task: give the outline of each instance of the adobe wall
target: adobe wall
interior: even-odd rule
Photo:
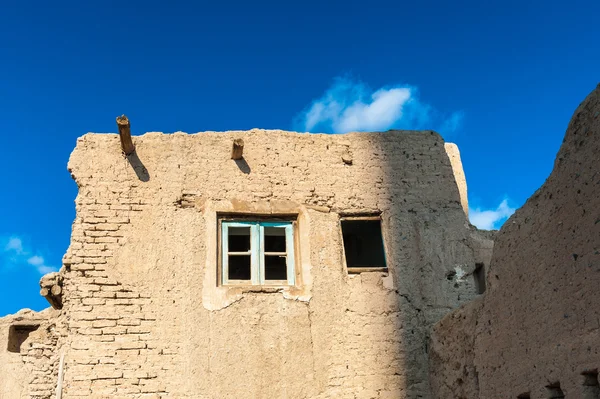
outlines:
[[[63,262],[61,319],[67,332],[57,343],[65,352],[62,399],[89,398],[430,398],[427,351],[430,329],[446,312],[476,297],[472,274],[477,262],[488,264],[493,243],[490,235],[477,232],[466,220],[452,166],[440,136],[432,132],[397,132],[337,135],[314,135],[256,129],[245,132],[182,134],[149,133],[134,138],[136,153],[124,159],[117,135],[87,134],[79,139],[68,166],[79,187],[71,244]],[[218,285],[217,214],[295,215],[297,222],[297,267],[299,271],[296,286],[278,290],[229,288]],[[339,215],[380,212],[389,271],[349,275],[345,267]],[[244,138],[244,160],[229,159],[234,138]]]
[[[586,98],[575,112],[555,162],[553,172],[544,184],[505,224],[495,240],[493,257],[488,275],[488,289],[483,297],[448,315],[436,326],[432,339],[431,362],[431,380],[435,398],[531,398],[535,399],[561,397],[557,385],[567,398],[581,398],[596,399],[600,397],[600,387],[596,386],[600,360],[600,216],[600,86]]]
[[[0,318],[0,391],[0,399],[50,398],[54,396],[60,362],[60,349],[57,345],[63,331],[58,321],[58,313],[52,309],[47,309],[41,312],[34,312],[28,309],[23,309],[16,314]]]

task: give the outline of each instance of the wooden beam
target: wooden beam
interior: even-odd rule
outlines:
[[[63,376],[64,374],[64,359],[65,355],[64,348],[63,348],[60,359],[59,366],[58,375],[58,379],[56,389],[56,399],[62,399]]]
[[[244,141],[241,139],[235,139],[233,142],[233,146],[232,150],[231,159],[238,160],[243,158],[243,153]]]
[[[135,151],[135,147],[132,141],[130,129],[130,123],[128,119],[124,114],[116,118],[116,122],[118,127],[122,150],[125,155],[129,155]]]
[[[62,294],[62,287],[58,285],[53,285],[50,291],[53,296],[58,296]]]

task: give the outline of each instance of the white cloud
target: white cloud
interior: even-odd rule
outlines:
[[[25,266],[25,265],[33,267],[41,274],[44,274],[58,270],[54,267],[47,264],[43,256],[36,254],[24,245],[21,238],[14,236],[4,240],[6,243],[4,247],[4,251],[0,253],[0,260],[2,264],[9,267],[20,266]]]
[[[22,241],[20,238],[14,237],[10,237],[12,238],[9,238],[7,243],[5,247],[5,251],[13,252],[19,255],[23,253],[23,246]]]
[[[57,269],[57,268],[50,266],[45,265],[41,265],[36,267],[38,271],[41,275],[44,275],[50,273],[59,271]]]
[[[40,256],[36,255],[31,257],[26,261],[31,265],[36,266],[43,265],[44,263],[44,258]]]
[[[457,131],[461,127],[464,117],[464,112],[454,112],[448,117],[443,117],[429,105],[421,101],[418,96],[418,88],[407,85],[399,85],[383,87],[377,90],[373,91],[364,83],[349,77],[337,77],[330,88],[319,98],[314,101],[302,112],[296,117],[296,129],[305,131],[333,133],[343,133],[353,131],[384,131],[392,128],[401,129],[431,129],[449,135]]]
[[[37,268],[38,271],[42,274],[46,274],[57,270],[54,267],[46,265],[45,259],[42,256],[36,255],[33,256],[27,259],[27,263]]]
[[[473,209],[469,209],[469,216],[470,222],[478,228],[488,230],[499,229],[503,222],[514,213],[516,209],[509,206],[508,202],[505,198],[496,209],[487,210],[483,210],[479,208]]]
[[[388,90],[381,89],[371,95],[371,102],[364,103],[360,100],[356,101],[345,109],[339,118],[334,118],[333,122],[334,131],[341,132],[356,131],[379,130],[386,129],[396,121],[402,117],[403,106],[411,97],[410,89],[404,88],[396,88]]]

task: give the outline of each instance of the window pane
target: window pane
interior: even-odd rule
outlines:
[[[287,280],[287,272],[286,257],[277,255],[265,255],[265,280]]]
[[[286,252],[286,237],[285,228],[273,227],[264,227],[264,252]]]
[[[341,223],[347,267],[386,267],[384,249],[380,221],[378,220],[343,220]]]
[[[245,252],[250,250],[250,227],[228,227],[228,252]]]
[[[251,280],[251,255],[229,255],[228,270],[228,280]]]

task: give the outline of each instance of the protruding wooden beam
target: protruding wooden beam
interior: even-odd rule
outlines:
[[[135,147],[132,141],[130,129],[130,123],[128,119],[124,114],[116,118],[116,122],[118,127],[122,150],[125,155],[129,155],[135,151]]]
[[[58,285],[53,285],[50,291],[53,296],[58,296],[62,294],[62,287]]]
[[[242,159],[243,155],[244,141],[241,139],[235,139],[233,142],[233,146],[232,150],[231,159],[237,160]]]
[[[54,273],[49,273],[43,276],[40,281],[40,295],[46,298],[53,308],[58,309],[62,309],[62,297],[63,291],[62,286],[63,278],[61,274],[57,272],[52,272]]]

